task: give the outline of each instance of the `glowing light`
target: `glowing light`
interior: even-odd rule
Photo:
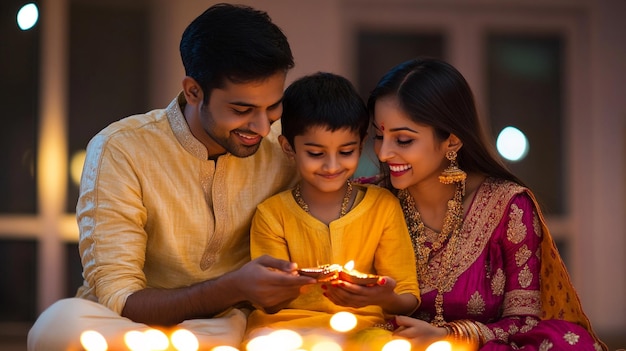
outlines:
[[[149,329],[144,332],[145,339],[150,350],[166,350],[169,345],[169,340],[165,333],[159,330],[155,329]]]
[[[323,341],[314,345],[311,349],[311,351],[342,351],[342,349],[340,345],[335,342],[331,341]]]
[[[125,334],[124,338],[126,346],[132,351],[145,351],[149,350],[147,345],[146,336],[145,334],[139,331],[130,331]]]
[[[38,9],[37,5],[33,3],[30,3],[25,5],[18,11],[17,16],[17,23],[20,29],[24,31],[30,29],[37,23],[39,15]]]
[[[70,163],[70,176],[72,181],[75,185],[79,185],[83,167],[85,160],[86,154],[86,150],[81,150],[74,153],[71,158]]]
[[[303,343],[303,339],[297,332],[285,329],[279,329],[267,335],[263,335],[256,337],[249,342],[246,347],[246,350],[251,351],[294,351],[300,348]]]
[[[447,341],[437,341],[428,346],[425,351],[451,351],[452,349],[452,345]]]
[[[107,343],[104,337],[99,333],[95,331],[91,330],[87,330],[82,333],[80,337],[80,342],[83,348],[87,351],[107,351],[108,347]]]
[[[409,341],[404,339],[396,339],[391,341],[390,341],[383,346],[382,351],[410,351],[411,349],[411,345]]]
[[[516,128],[509,125],[500,132],[497,138],[496,145],[497,149],[501,156],[510,161],[518,161],[522,159],[527,155],[529,147],[527,139],[523,132]]]
[[[249,351],[268,351],[273,350],[272,339],[269,335],[263,335],[253,338],[246,346],[246,350]]]
[[[330,326],[335,330],[341,332],[346,332],[351,330],[357,325],[357,320],[353,313],[343,311],[335,314],[331,317],[330,322]]]
[[[173,332],[170,339],[172,344],[177,350],[182,351],[197,351],[199,348],[199,342],[195,335],[191,332],[185,329],[179,329]]]
[[[297,349],[301,347],[303,343],[303,339],[299,334],[294,331],[283,329],[277,330],[269,334],[270,338],[272,338],[275,345],[274,350],[279,351],[283,350],[286,351],[292,351]]]
[[[211,351],[239,351],[239,349],[235,348],[236,347],[221,345],[223,346],[218,346],[211,349]]]
[[[352,271],[354,269],[354,265],[355,265],[353,260],[352,260],[348,262],[344,265],[344,269],[348,271]]]

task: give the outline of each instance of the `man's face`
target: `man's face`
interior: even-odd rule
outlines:
[[[213,155],[227,152],[239,157],[247,157],[255,153],[258,149],[263,137],[269,133],[271,124],[280,118],[282,111],[282,100],[286,74],[280,72],[263,80],[238,84],[227,81],[223,88],[214,89],[211,93],[208,105],[202,105],[200,121],[204,130],[210,138],[209,153]]]

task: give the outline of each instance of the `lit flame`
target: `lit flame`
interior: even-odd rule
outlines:
[[[341,332],[346,332],[351,330],[355,327],[357,323],[357,319],[354,314],[349,312],[343,311],[335,314],[331,317],[330,322],[330,326],[335,330]]]
[[[354,269],[354,265],[355,265],[353,260],[351,260],[344,265],[344,269],[348,271],[352,271]]]
[[[91,330],[87,330],[82,333],[80,337],[80,342],[83,348],[87,351],[107,351],[108,347],[107,343],[104,337],[99,333],[95,331]]]
[[[240,351],[236,348],[231,346],[227,346],[223,345],[222,346],[218,346],[211,349],[211,351]]]

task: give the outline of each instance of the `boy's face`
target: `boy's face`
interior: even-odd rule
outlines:
[[[294,138],[294,155],[298,171],[301,176],[303,187],[311,186],[322,192],[331,192],[343,189],[347,180],[355,173],[361,152],[362,144],[358,132],[347,129],[340,129],[333,132],[324,127],[316,126],[308,129],[303,135],[299,135]],[[284,137],[281,142],[286,143]]]

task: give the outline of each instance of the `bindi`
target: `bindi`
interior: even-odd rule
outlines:
[[[383,132],[385,128],[384,129],[384,124],[381,124],[380,128]]]

